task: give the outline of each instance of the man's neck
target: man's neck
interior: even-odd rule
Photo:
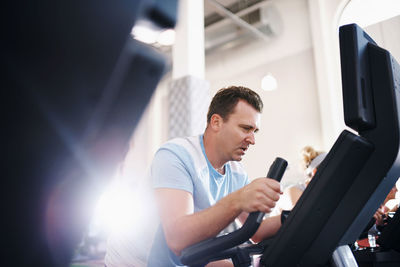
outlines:
[[[206,156],[209,161],[214,168],[214,169],[218,171],[219,173],[224,174],[225,170],[224,171],[224,166],[227,161],[226,160],[222,160],[221,157],[218,152],[218,146],[216,142],[215,138],[212,138],[212,133],[207,132],[207,130],[206,130],[203,136],[203,142]]]

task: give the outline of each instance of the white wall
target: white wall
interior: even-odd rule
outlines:
[[[343,116],[340,69],[339,54],[338,23],[340,15],[343,8],[350,0],[308,0],[310,24],[312,34],[314,58],[315,62],[319,101],[321,116],[323,146],[325,150],[329,150],[340,133],[345,127]]]
[[[365,31],[371,36],[378,45],[390,51],[390,52],[395,58],[400,63],[400,16],[398,16],[391,18],[376,24],[370,25],[365,27]]]

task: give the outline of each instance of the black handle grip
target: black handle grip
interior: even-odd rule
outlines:
[[[277,157],[274,161],[270,167],[268,172],[267,175],[268,178],[271,178],[279,182],[280,182],[282,178],[288,164],[287,161],[279,157]]]
[[[267,174],[267,178],[270,178],[280,182],[286,169],[288,164],[287,161],[279,157],[277,157],[271,165]],[[263,219],[265,213],[257,211],[250,213],[245,223],[242,228],[247,224],[251,225],[252,228],[256,227],[255,231],[254,232],[250,237],[255,233]]]
[[[206,240],[191,246],[183,250],[180,260],[183,264],[188,265],[207,263],[212,258],[216,256],[220,252],[241,244],[251,238],[257,230],[265,214],[261,212],[251,212],[249,215],[243,226],[239,229],[226,235]],[[284,159],[277,157],[272,164],[268,172],[267,177],[280,181],[287,167],[287,163]]]

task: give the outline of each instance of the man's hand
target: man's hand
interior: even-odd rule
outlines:
[[[237,204],[240,210],[247,212],[260,211],[265,213],[269,213],[274,208],[282,193],[280,183],[272,179],[262,177],[254,180],[249,184],[235,192],[236,196]]]

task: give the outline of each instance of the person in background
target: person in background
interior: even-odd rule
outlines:
[[[390,212],[396,212],[398,208],[398,204],[397,204],[391,208],[388,207],[388,202],[396,198],[397,188],[395,184],[388,194],[383,202],[373,216],[361,233],[354,245],[353,249],[357,250],[361,248],[362,249],[366,247],[375,247],[376,243],[375,241],[391,218],[389,215]]]
[[[282,192],[284,192],[277,204],[277,206],[272,214],[278,214],[285,210],[287,211],[292,209],[295,205],[309,183],[314,176],[316,172],[318,167],[326,156],[327,154],[321,151],[316,151],[313,147],[309,146],[305,146],[301,151],[301,167],[304,174],[306,178],[302,181],[298,183],[289,186]]]
[[[391,208],[388,207],[387,204],[389,201],[396,198],[396,193],[398,192],[397,188],[395,184],[389,193],[386,197],[384,201],[374,215],[375,223],[378,226],[384,226],[388,217],[389,212],[396,212],[398,208],[398,204]]]
[[[258,94],[250,89],[242,86],[232,86],[218,91],[211,102],[207,116],[207,125],[204,133],[198,136],[172,139],[162,146],[156,153],[151,168],[151,176],[160,215],[161,223],[155,237],[148,261],[148,267],[165,267],[181,265],[179,256],[184,248],[209,238],[215,237],[237,218],[243,223],[250,212],[257,211],[269,213],[280,197],[281,191],[279,182],[263,177],[250,181],[243,167],[240,162],[250,146],[255,144],[255,133],[259,130],[260,120],[263,104]],[[275,234],[281,225],[280,216],[265,218],[253,238],[256,243]],[[208,266],[233,266],[229,260],[211,262]]]

